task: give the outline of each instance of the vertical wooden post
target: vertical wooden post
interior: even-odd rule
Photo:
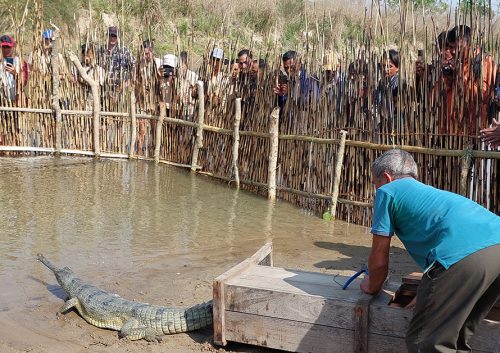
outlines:
[[[191,165],[191,171],[195,172],[197,169],[199,151],[203,146],[203,140],[204,118],[205,111],[204,102],[205,104],[204,97],[204,86],[203,81],[197,81],[198,99],[198,125],[196,135],[196,141],[193,150]]]
[[[238,164],[238,160],[239,156],[238,156],[240,136],[239,133],[241,117],[241,98],[236,98],[235,105],[235,116],[233,136],[233,168],[234,176],[236,184],[236,188],[239,189],[240,188],[240,184]]]
[[[467,192],[467,188],[468,174],[470,167],[472,151],[472,147],[470,143],[464,151],[464,155],[461,159],[461,164],[460,185],[460,191],[459,191],[462,196],[466,196]]]
[[[337,203],[340,185],[340,179],[343,162],[344,158],[345,150],[345,144],[347,132],[343,130],[339,133],[341,134],[341,138],[337,155],[336,160],[334,175],[334,181],[332,193],[332,203],[329,210],[332,220],[336,218]]]
[[[162,128],[165,116],[166,116],[166,103],[164,99],[160,102],[160,113],[156,128],[156,135],[155,148],[154,157],[155,163],[159,162],[160,151],[162,138]]]
[[[279,141],[279,108],[275,108],[271,114],[270,121],[270,147],[268,169],[268,198],[273,202],[276,198],[276,177],[277,161]]]
[[[135,147],[137,136],[137,131],[136,106],[136,102],[135,93],[134,89],[132,89],[130,95],[130,107],[131,129],[131,134],[130,141],[129,154],[129,158],[134,158],[135,156]]]
[[[52,107],[54,111],[55,117],[55,145],[56,155],[60,155],[62,147],[62,120],[60,103],[59,90],[59,70],[60,72],[59,63],[59,48],[58,41],[56,37],[60,32],[56,29],[54,32],[54,37],[52,43],[51,61],[52,75]]]
[[[93,102],[93,134],[94,154],[96,158],[100,158],[100,105],[99,86],[99,82],[95,80],[90,77],[82,66],[77,56],[73,53],[69,51],[69,56],[71,61],[75,66],[78,72],[86,82],[91,87]]]

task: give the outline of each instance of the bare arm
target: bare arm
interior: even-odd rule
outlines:
[[[368,294],[377,294],[381,289],[388,273],[389,255],[390,243],[392,237],[386,236],[373,235],[372,247],[368,262],[368,271],[369,275],[364,278],[360,285],[362,291]]]

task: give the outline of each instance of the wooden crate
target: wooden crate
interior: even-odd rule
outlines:
[[[363,352],[397,353],[406,352],[404,337],[412,315],[411,310],[389,306],[397,286],[388,286],[394,290],[386,290],[375,296],[366,295],[359,290],[359,280],[354,281],[345,291],[334,282],[333,275],[273,267],[272,256],[272,244],[268,243],[252,256],[215,279],[213,289],[214,311],[214,340],[216,344],[224,346],[229,341],[244,343],[294,352],[334,353]],[[472,344],[475,352],[500,352],[500,321],[484,320],[474,337]],[[344,277],[340,281],[348,279]]]

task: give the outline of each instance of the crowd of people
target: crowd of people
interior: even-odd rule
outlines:
[[[461,24],[441,33],[436,39],[435,48],[437,54],[431,62],[425,62],[421,49],[414,64],[414,79],[406,80],[400,73],[401,55],[396,49],[384,50],[379,62],[374,65],[366,59],[357,58],[343,70],[338,53],[326,50],[321,68],[314,73],[307,60],[294,50],[286,51],[281,57],[280,68],[271,68],[266,58],[255,58],[250,49],[241,49],[233,59],[227,58],[222,47],[214,46],[207,53],[204,63],[196,70],[191,69],[187,51],[181,51],[178,56],[171,53],[159,56],[151,39],[144,40],[136,57],[120,42],[120,32],[115,25],[107,29],[107,43],[100,45],[88,41],[81,45],[81,63],[86,73],[102,86],[102,94],[112,101],[118,99],[126,87],[135,90],[139,112],[157,114],[159,99],[166,102],[168,115],[192,120],[199,95],[197,81],[204,81],[205,102],[214,109],[226,107],[233,97],[242,97],[244,114],[250,116],[258,111],[255,97],[259,94],[268,96],[267,102],[280,107],[282,120],[288,121],[309,119],[303,113],[326,96],[331,114],[345,114],[349,116],[360,110],[374,119],[375,131],[382,120],[400,121],[405,115],[404,101],[400,97],[413,91],[417,102],[425,102],[424,116],[441,104],[445,111],[437,129],[438,133],[478,135],[492,147],[500,146],[500,123],[497,118],[500,102],[500,72],[492,57],[479,47],[472,45],[471,28]],[[47,30],[42,33],[41,55],[31,54],[27,60],[21,59],[16,52],[16,43],[13,37],[7,34],[0,37],[2,56],[0,63],[1,99],[22,106],[18,99],[18,85],[27,83],[32,75],[45,74],[50,71],[51,51],[55,39],[53,30]],[[86,85],[78,70],[59,53],[57,57],[59,64],[59,77]],[[376,71],[377,85],[369,84],[366,79]],[[358,100],[371,101],[359,108]],[[298,109],[289,109],[290,104]]]

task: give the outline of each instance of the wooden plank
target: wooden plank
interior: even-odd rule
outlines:
[[[328,298],[335,298],[344,300],[353,303],[357,302],[362,294],[359,289],[360,278],[356,279],[345,291],[335,282],[333,275],[320,273],[286,269],[275,267],[254,266],[238,276],[229,279],[225,284],[236,286],[259,289],[264,289],[297,294],[302,294],[315,295]],[[344,282],[349,278],[344,276],[338,276],[337,281]]]
[[[284,350],[293,352],[336,353],[348,353],[354,342],[354,331],[352,330],[277,318],[263,316],[229,311],[226,314],[226,341],[231,341]],[[483,353],[498,353],[499,341],[499,326],[492,326],[487,322],[483,322],[472,340],[473,351]],[[404,337],[395,337],[388,335],[369,333],[368,338],[369,353],[402,353],[407,352]]]
[[[358,300],[354,309],[354,316],[355,320],[354,329],[354,336],[353,353],[368,353],[369,349],[368,345],[369,317],[369,306],[374,297],[370,295],[364,294],[363,297]]]
[[[337,328],[316,324],[305,323],[298,321],[288,320],[235,312],[226,312],[227,331],[226,336],[227,340],[288,351],[306,353],[312,352],[317,353],[349,353],[353,344],[355,331],[346,329]],[[368,338],[369,353],[405,353],[406,349],[404,339],[381,335],[370,334]]]
[[[270,264],[272,267],[272,248],[273,250],[272,242],[268,242],[249,258],[240,263],[216,278],[213,283],[213,316],[214,338],[214,342],[219,345],[225,346],[227,342],[225,336],[226,329],[225,322],[225,282],[247,270],[259,264]]]

